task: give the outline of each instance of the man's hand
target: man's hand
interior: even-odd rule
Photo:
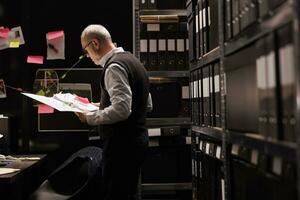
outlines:
[[[98,107],[100,106],[100,102],[92,102],[90,103]]]
[[[83,123],[86,123],[87,122],[86,117],[84,113],[80,113],[76,112],[74,113],[78,116],[79,120]]]

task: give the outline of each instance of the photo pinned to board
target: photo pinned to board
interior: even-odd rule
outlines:
[[[0,27],[0,32],[3,37],[0,37],[0,50],[6,49],[9,48],[19,48],[19,46],[25,44],[25,42],[21,26],[20,26],[10,29],[2,27]],[[5,35],[6,37],[3,36]]]
[[[6,95],[6,91],[5,84],[3,79],[0,79],[0,98],[6,98],[7,96]]]
[[[47,60],[61,59],[65,59],[65,38],[64,31],[60,30],[61,31],[55,31],[49,32],[46,34],[47,48]]]

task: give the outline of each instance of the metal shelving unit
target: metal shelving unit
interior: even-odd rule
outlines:
[[[181,78],[189,78],[189,71],[148,71],[148,75],[151,77],[161,77],[174,78],[178,78],[176,77]]]
[[[174,126],[179,126],[190,127],[191,123],[190,118],[183,118],[180,117],[176,118],[147,118],[146,125],[147,123],[147,126],[151,127]]]
[[[150,15],[175,15],[179,17],[179,21],[185,20],[186,22],[187,13],[186,9],[145,9],[141,10],[139,6],[139,0],[133,0],[133,17],[134,15],[133,24],[133,52],[139,59],[140,55],[140,20],[141,16]],[[142,183],[141,188],[144,193],[167,192],[179,190],[191,190],[192,184],[191,182],[183,182],[181,183],[177,182],[175,183]],[[148,128],[154,128],[172,126],[179,126],[184,129],[190,129],[191,123],[191,119],[187,117],[176,117],[172,118],[147,118],[146,124]],[[166,78],[176,78],[184,80],[188,80],[190,75],[189,71],[181,71],[179,70],[169,71],[148,71],[149,78]],[[157,137],[153,138],[157,140]],[[155,144],[153,147],[157,147]]]
[[[288,23],[293,22],[293,38],[295,51],[294,52],[296,91],[296,97],[300,96],[300,59],[300,2],[297,0],[288,0],[276,9],[269,16],[259,20],[240,32],[238,35],[228,41],[225,41],[224,34],[225,27],[224,20],[224,0],[219,1],[219,47],[209,52],[202,57],[190,64],[190,72],[209,64],[217,60],[220,60],[220,69],[221,113],[221,128],[209,127],[203,127],[192,125],[192,131],[194,136],[221,142],[223,151],[223,169],[225,176],[225,199],[228,200],[232,199],[231,178],[231,146],[234,144],[258,151],[266,155],[277,156],[296,163],[297,167],[297,187],[298,199],[300,199],[300,136],[297,134],[297,141],[293,142],[289,142],[277,140],[270,140],[258,134],[252,133],[244,133],[227,130],[226,123],[226,89],[224,60],[229,56],[256,41],[269,33]],[[300,103],[299,98],[297,98],[296,107],[296,133],[300,132]]]
[[[216,47],[216,48],[212,50],[196,61],[197,62],[191,63],[190,69],[193,70],[194,70],[201,67],[213,62],[219,59],[220,59],[221,51],[220,52],[220,47]]]
[[[265,35],[273,31],[279,27],[292,21],[293,19],[293,9],[292,4],[288,2],[288,3],[282,5],[277,9],[275,11],[272,17],[266,19],[262,21],[258,21],[258,22],[251,25],[247,29],[243,31],[233,39],[225,43],[225,47],[224,52],[225,56],[227,56],[237,51],[255,41]]]
[[[286,158],[286,159],[295,161],[296,159],[296,155],[297,145],[294,143],[287,142],[281,141],[268,140],[265,138],[257,134],[248,134],[229,131],[226,131],[226,138],[227,142],[234,144],[237,144],[241,146],[245,146],[251,149],[255,149],[258,150],[263,153],[269,155],[278,156]]]
[[[141,10],[139,11],[140,15],[176,15],[180,17],[181,16],[187,16],[187,11],[184,9],[162,9],[158,10],[156,9],[150,9],[152,10],[148,9],[150,10]]]
[[[224,136],[222,129],[220,128],[212,128],[206,127],[192,126],[192,131],[196,133],[196,137],[198,135],[203,135],[205,137],[211,138],[222,141]]]
[[[300,93],[300,68],[299,70],[300,62],[299,58],[300,56],[300,30],[299,32],[300,25],[300,2],[297,0],[289,0],[294,4],[293,9],[293,17],[294,21],[293,25],[294,31],[294,38],[295,49],[294,53],[295,71],[296,91],[296,96],[298,97]],[[296,148],[297,172],[297,183],[298,199],[300,199],[300,147],[300,138],[299,134],[297,134],[296,141],[297,150]],[[296,133],[300,132],[300,103],[298,99],[296,102]]]
[[[142,190],[147,192],[148,191],[166,191],[183,190],[191,190],[192,186],[192,184],[190,183],[158,183],[154,184],[143,184],[142,186]]]

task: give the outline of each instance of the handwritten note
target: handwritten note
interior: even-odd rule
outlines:
[[[61,59],[65,59],[65,39],[64,32],[62,31],[52,31],[54,32],[49,32],[46,34],[47,48],[47,58],[48,60]]]
[[[64,36],[64,31],[54,31],[52,32],[48,32],[46,38],[47,36],[47,40],[51,40],[59,38]]]
[[[8,28],[0,28],[0,37],[5,38],[7,38],[9,35],[10,29]]]
[[[54,108],[51,107],[47,105],[43,104],[39,104],[38,107],[38,114],[55,113],[54,112]]]
[[[43,64],[43,60],[44,60],[43,56],[37,56],[31,55],[27,57],[27,63],[28,63]]]
[[[20,43],[19,39],[13,39],[15,40],[11,40],[10,43],[9,47],[12,48],[19,48],[20,44]]]

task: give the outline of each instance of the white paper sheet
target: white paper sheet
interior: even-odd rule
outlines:
[[[67,93],[69,95],[63,94],[56,94],[52,97],[49,97],[37,95],[29,93],[21,93],[24,95],[31,98],[36,100],[49,106],[54,108],[59,111],[63,112],[64,111],[75,112],[84,113],[82,112],[94,111],[99,109],[98,107],[93,105],[94,104],[84,104],[79,102],[74,99],[75,97],[74,95]],[[73,97],[73,98],[70,97],[74,96]]]
[[[7,168],[0,167],[0,175],[11,173],[15,172],[20,170],[21,169]]]

